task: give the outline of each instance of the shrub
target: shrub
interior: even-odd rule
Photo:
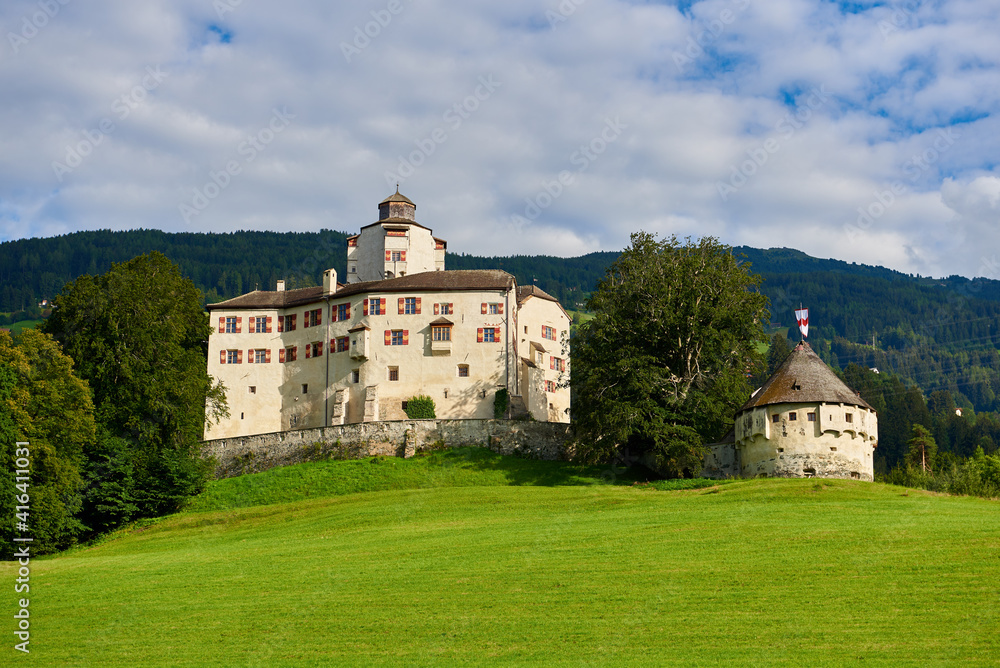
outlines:
[[[436,417],[434,400],[430,397],[425,395],[421,395],[408,399],[405,411],[409,419],[433,419]]]
[[[494,400],[494,419],[501,419],[505,416],[509,403],[509,397],[506,389],[501,389],[496,392]]]

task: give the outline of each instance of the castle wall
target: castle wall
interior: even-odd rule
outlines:
[[[202,445],[203,454],[217,459],[215,478],[230,477],[303,462],[333,457],[362,458],[375,455],[396,456],[408,455],[428,448],[439,441],[450,447],[480,446],[505,455],[514,454],[530,458],[546,460],[568,460],[572,455],[572,430],[568,424],[502,420],[402,420],[389,422],[375,422],[311,429],[305,429],[205,441]]]

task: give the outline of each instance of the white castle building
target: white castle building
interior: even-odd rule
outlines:
[[[493,419],[496,392],[507,390],[513,415],[528,413],[537,421],[569,422],[568,356],[569,317],[556,299],[534,286],[518,286],[513,276],[500,270],[445,271],[446,242],[415,221],[415,204],[397,192],[379,204],[379,219],[348,239],[347,283],[339,283],[335,269],[325,271],[322,286],[285,290],[281,280],[274,291],[255,291],[208,307],[216,327],[209,340],[208,373],[225,384],[231,418],[205,428],[206,440],[351,423],[406,419],[405,402],[421,394],[435,401],[437,417],[452,419]]]

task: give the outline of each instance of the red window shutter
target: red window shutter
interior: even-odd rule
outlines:
[[[254,361],[254,353],[253,349],[248,349],[248,360],[247,358],[248,363],[253,363]]]
[[[267,316],[266,321],[266,333],[272,333],[272,329],[273,317],[271,316]]]
[[[408,330],[403,330],[403,345],[408,345]]]
[[[315,356],[321,356],[323,355],[324,347],[322,343],[323,342],[319,342],[316,351]]]
[[[241,333],[242,327],[242,317],[237,317],[236,322],[236,333]]]
[[[284,331],[284,316],[279,315],[278,318],[278,332],[280,333]]]
[[[221,352],[221,356],[220,363],[222,364],[226,364],[227,355],[227,351],[223,350],[219,352]]]
[[[330,346],[329,351],[331,354],[336,352],[336,339],[330,339],[329,346]]]
[[[381,297],[380,302],[380,313],[383,315],[387,314],[386,307],[386,299]]]
[[[487,314],[488,307],[487,303],[482,303],[481,306],[481,313],[483,314]]]
[[[363,315],[368,317],[369,313],[369,301],[370,300],[366,299],[363,302]]]
[[[384,330],[384,345],[389,346],[391,345],[391,330]]]
[[[449,312],[450,314],[454,314],[454,305],[453,303],[449,303]]]
[[[349,302],[347,305],[346,303],[346,319],[349,320],[351,316],[351,314],[350,316],[351,306]]]
[[[550,356],[550,369],[555,369],[555,358]]]
[[[385,252],[385,261],[387,262],[391,261],[391,251],[387,250]]]
[[[495,335],[495,342],[500,342],[501,330],[501,328],[497,327],[493,329],[495,329],[494,337]]]
[[[498,312],[499,314],[503,314],[503,306],[504,306],[502,302],[501,301],[498,305]]]
[[[405,262],[406,260],[406,251],[401,251],[401,261]]]
[[[241,349],[237,351],[237,364],[241,364],[242,362],[243,353]]]
[[[280,349],[279,350],[279,363],[285,363],[286,361],[286,351],[284,348]]]
[[[439,315],[440,313],[440,304],[436,303],[434,305],[434,315]]]
[[[305,348],[305,358],[307,359],[311,358],[311,348],[312,348],[311,344],[307,344]]]
[[[405,305],[405,301],[402,297],[398,299],[398,314],[404,314]]]
[[[418,297],[417,299],[416,297],[416,314],[421,314],[422,303],[422,299]]]
[[[309,311],[305,311],[303,315],[304,317],[303,328],[308,328],[310,325]]]
[[[338,322],[338,306],[334,304],[331,308],[331,322]]]
[[[291,352],[291,361],[296,361],[297,359],[297,345],[296,347],[292,347]]]
[[[265,354],[265,363],[270,363],[271,361],[271,351],[270,349],[266,349]]]
[[[316,318],[316,324],[321,326],[322,322],[322,309],[316,309],[315,312],[317,317]]]
[[[483,342],[484,338],[484,328],[478,328],[477,333],[477,342]]]
[[[218,332],[221,333],[225,332],[225,317],[220,317],[219,320],[219,327]]]

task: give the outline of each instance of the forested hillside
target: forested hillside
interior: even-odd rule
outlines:
[[[936,390],[949,390],[958,404],[981,410],[1000,410],[1000,281],[954,277],[940,279],[912,276],[885,268],[814,258],[793,249],[734,248],[765,278],[762,290],[771,299],[771,322],[774,327],[790,327],[794,339],[794,309],[801,304],[810,308],[811,342],[825,360],[841,369],[852,363],[898,373],[905,380],[918,384],[926,395]],[[83,274],[101,274],[113,264],[152,250],[162,251],[204,292],[209,303],[257,289],[273,289],[277,279],[284,277],[291,287],[316,284],[324,268],[335,267],[342,276],[346,267],[346,233],[327,230],[311,233],[244,232],[226,233],[166,233],[152,229],[123,232],[91,231],[43,239],[27,239],[0,244],[0,312],[19,312],[59,293],[64,284]],[[520,284],[534,284],[558,297],[567,308],[579,308],[618,252],[598,252],[575,258],[536,256],[488,257],[448,254],[447,265],[450,269],[501,268],[514,274]]]

